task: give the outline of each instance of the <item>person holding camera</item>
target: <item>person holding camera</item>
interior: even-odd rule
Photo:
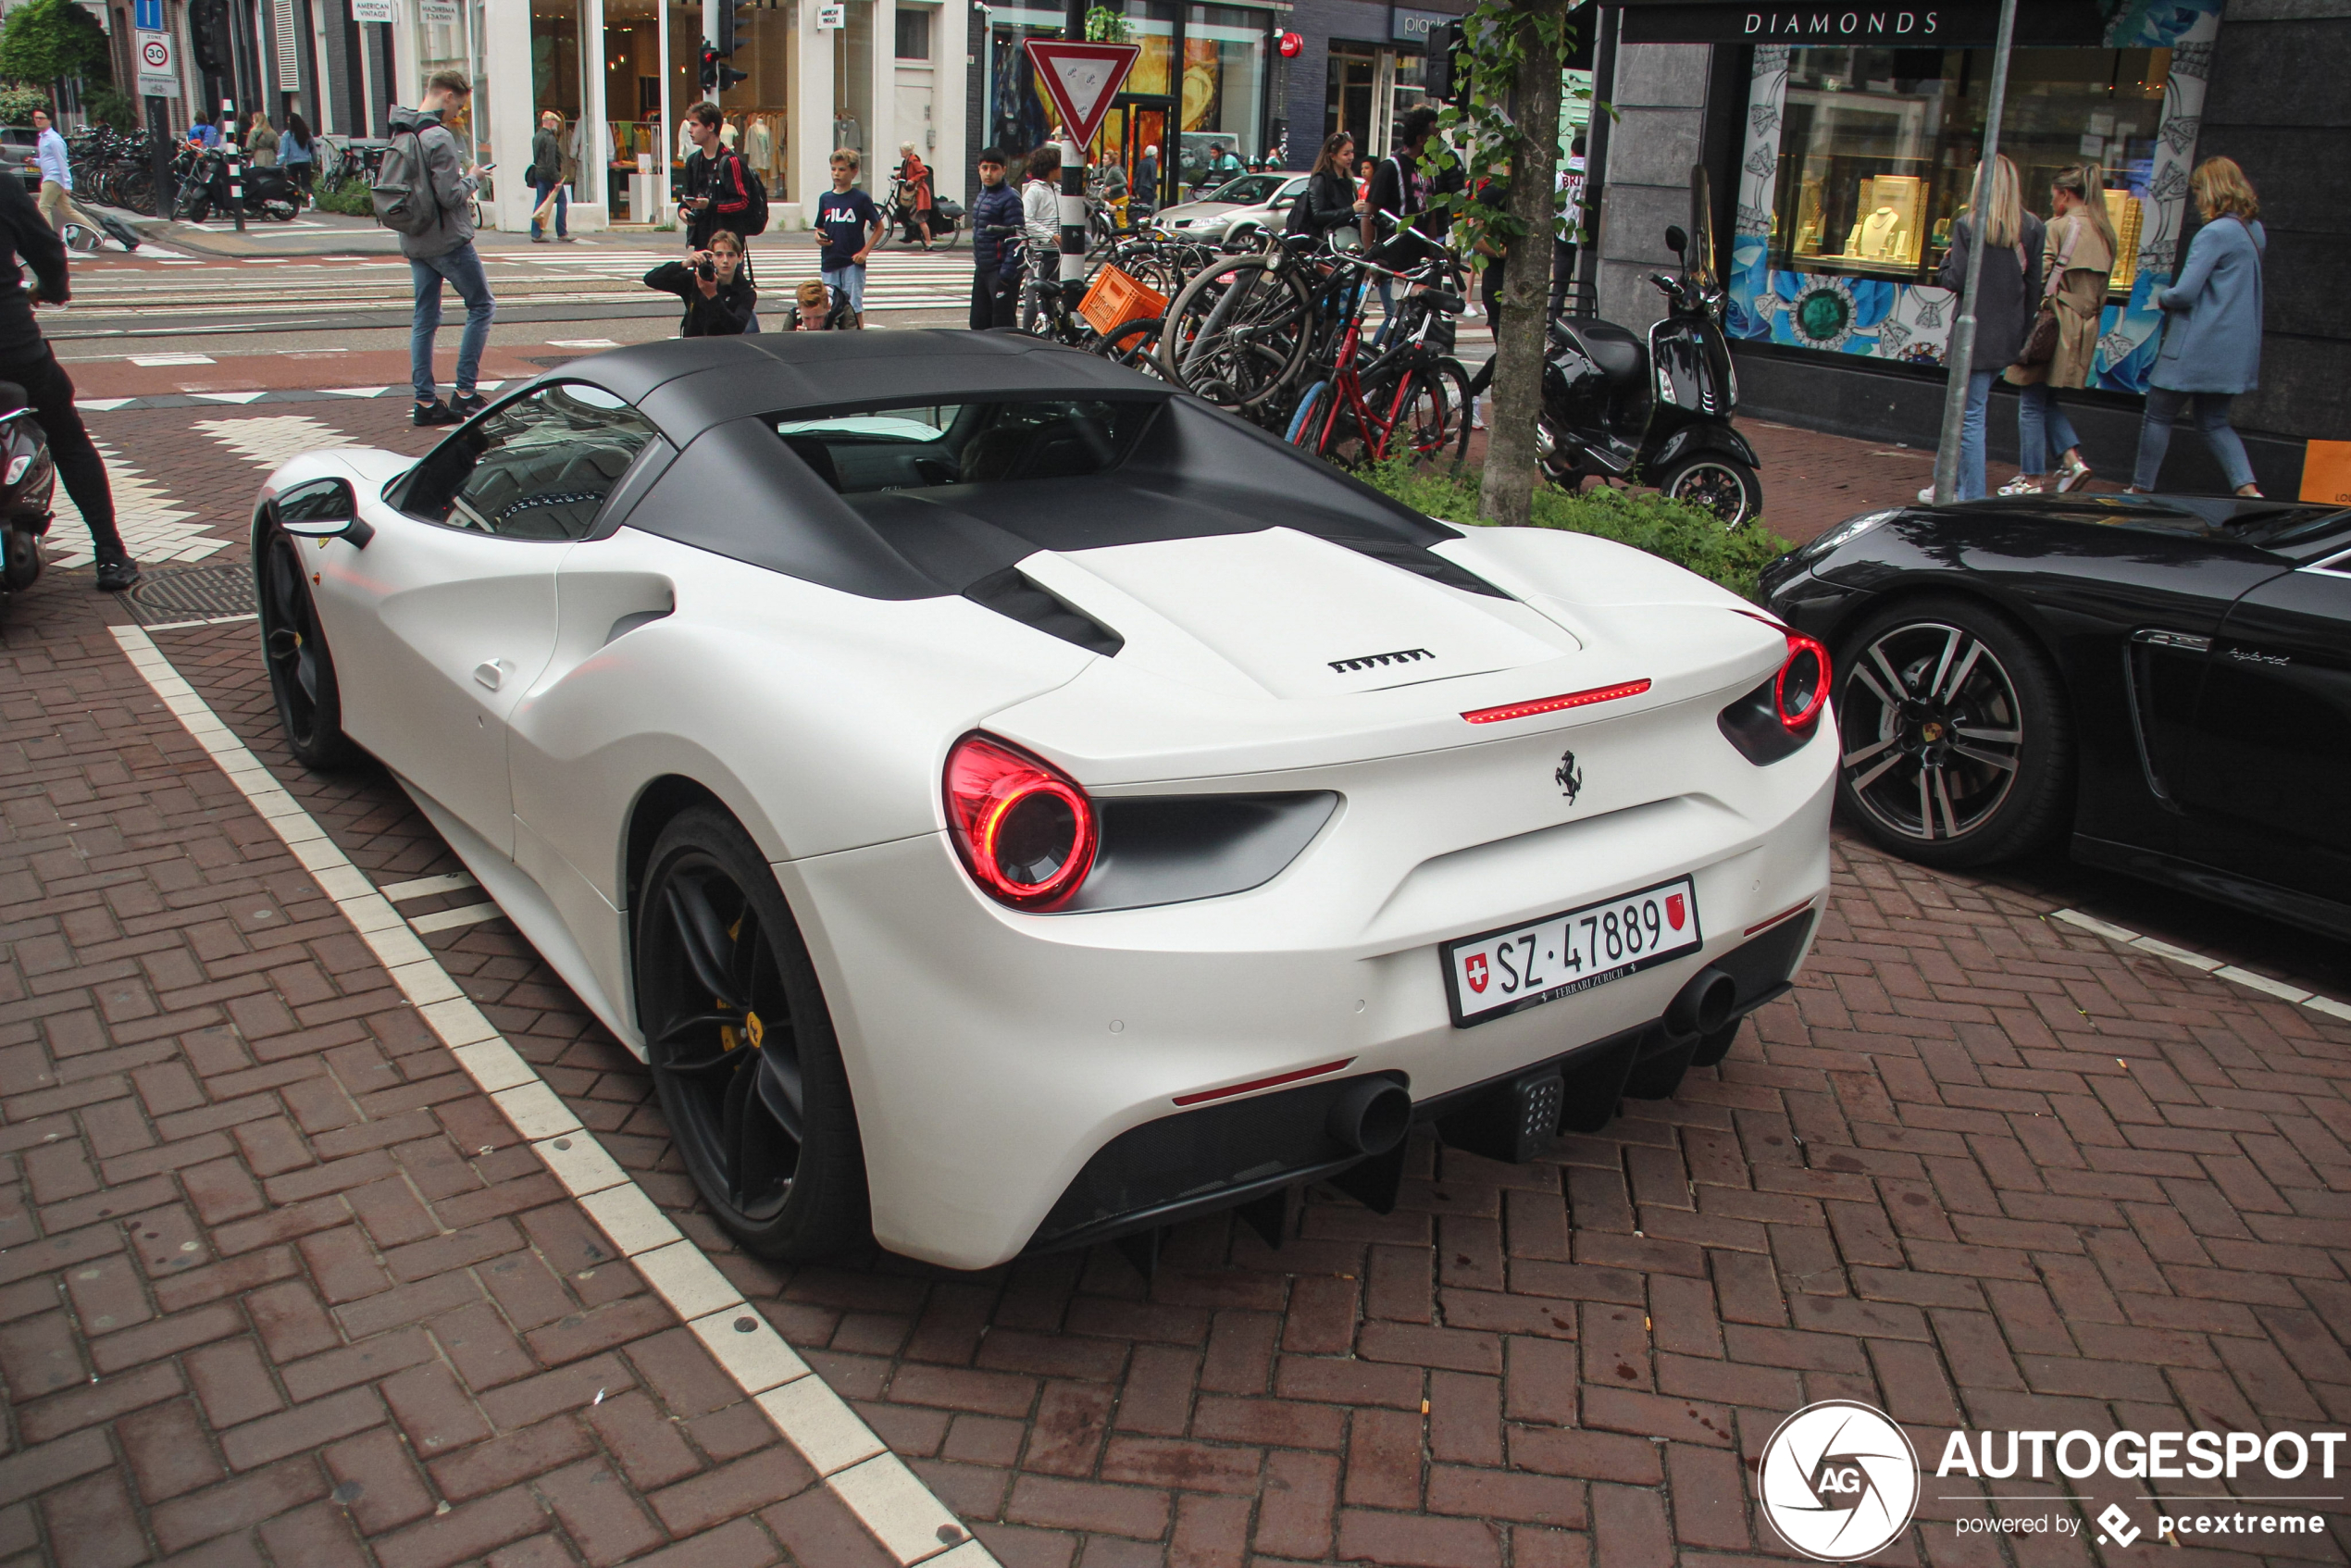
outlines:
[[[733,335],[757,330],[755,286],[743,266],[743,242],[733,230],[720,230],[712,233],[707,248],[691,252],[685,260],[662,263],[643,276],[646,286],[680,296],[685,307],[678,335],[683,337]]]

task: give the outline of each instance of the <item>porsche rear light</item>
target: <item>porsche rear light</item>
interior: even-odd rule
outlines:
[[[1076,891],[1091,867],[1100,839],[1095,806],[1075,781],[1045,761],[991,737],[975,732],[963,738],[949,754],[944,776],[945,809],[951,831],[963,864],[982,890],[1002,903],[1030,912],[1057,908]]]
[[[1800,632],[1787,630],[1787,654],[1774,679],[1774,708],[1781,724],[1793,734],[1808,733],[1828,698],[1830,683],[1829,653],[1821,642]]]

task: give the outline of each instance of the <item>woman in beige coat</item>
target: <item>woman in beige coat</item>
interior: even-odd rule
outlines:
[[[2067,492],[2085,486],[2093,472],[2081,457],[2078,437],[2055,396],[2057,390],[2086,387],[2100,333],[2101,317],[2115,261],[2117,240],[2104,206],[2101,171],[2093,164],[2061,169],[2051,183],[2053,217],[2047,226],[2044,255],[2045,304],[2054,311],[2058,330],[2054,355],[2044,365],[2009,367],[2004,378],[2021,387],[2019,423],[2021,475],[2001,490],[2003,494],[2041,493],[2053,451],[2060,454],[2054,490]]]

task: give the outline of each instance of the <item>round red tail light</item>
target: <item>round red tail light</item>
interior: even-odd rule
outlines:
[[[1787,653],[1774,682],[1775,710],[1782,725],[1791,731],[1804,731],[1813,724],[1829,697],[1830,666],[1827,649],[1811,637],[1791,630],[1786,632]]]
[[[1093,806],[1078,784],[1052,765],[1002,741],[975,732],[960,740],[949,755],[944,777],[945,811],[956,848],[968,872],[984,891],[1006,905],[1033,912],[1056,908],[1075,893],[1091,868],[1100,838]]]

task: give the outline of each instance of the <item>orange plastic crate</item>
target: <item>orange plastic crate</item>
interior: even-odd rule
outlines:
[[[1079,314],[1099,332],[1106,335],[1132,320],[1163,316],[1169,304],[1166,297],[1113,266],[1105,266],[1099,270],[1079,306]]]

